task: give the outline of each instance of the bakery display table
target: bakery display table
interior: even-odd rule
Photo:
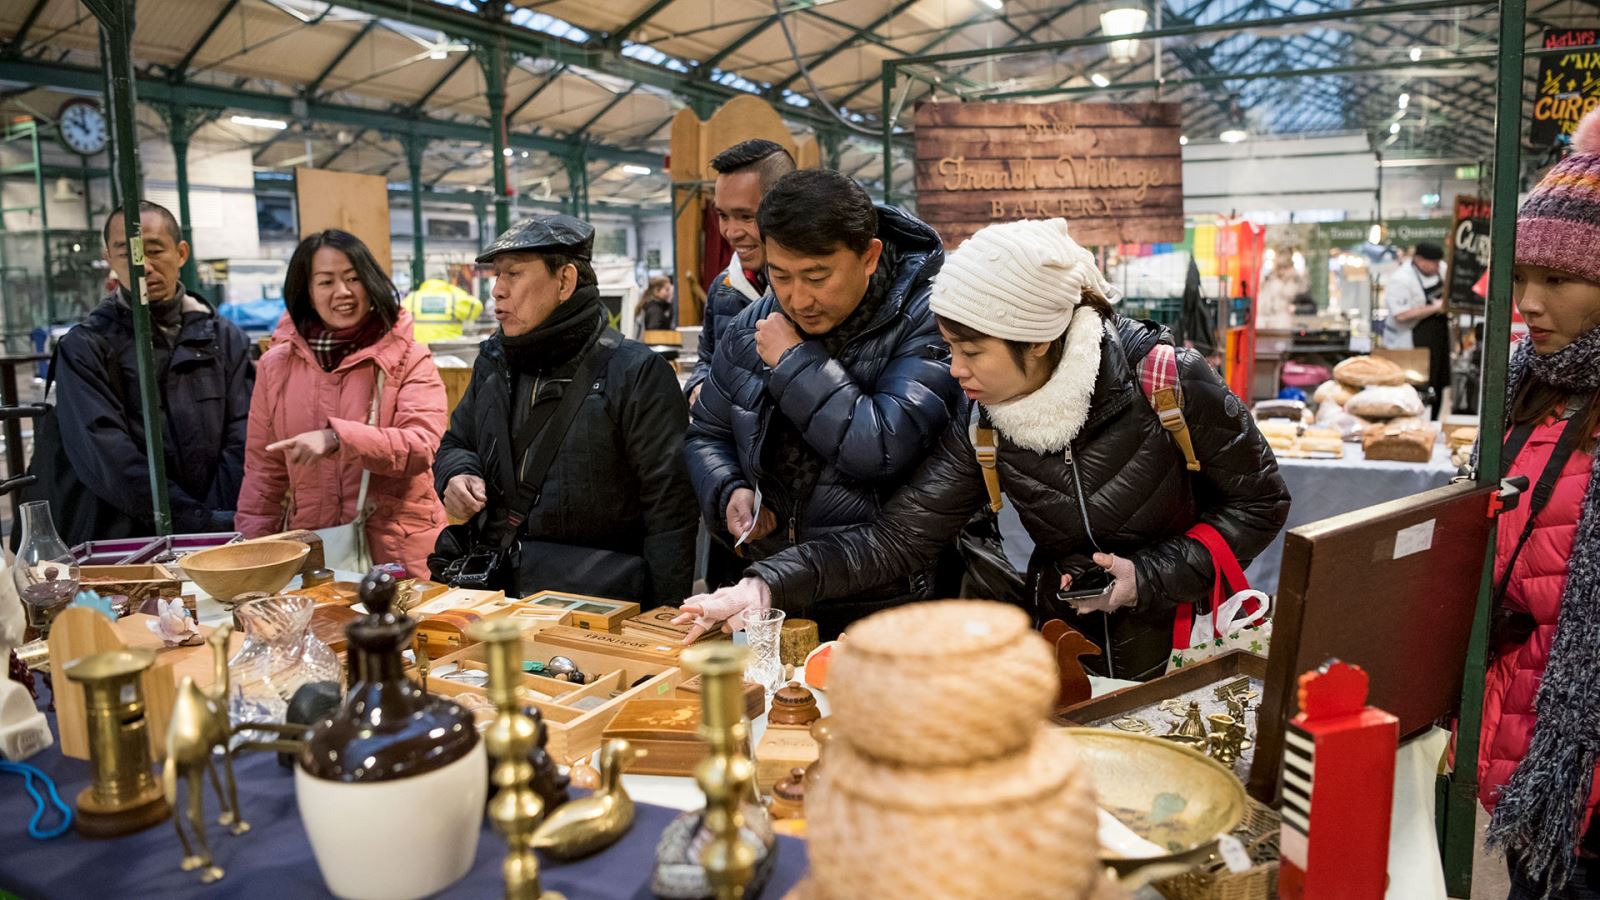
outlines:
[[[328,894],[297,811],[292,772],[278,765],[275,754],[241,754],[235,765],[241,809],[252,830],[236,838],[215,824],[215,796],[207,792],[209,833],[217,864],[226,870],[226,877],[212,885],[201,885],[196,873],[179,871],[181,851],[170,820],[135,834],[111,840],[89,840],[71,832],[50,841],[32,840],[25,827],[35,808],[19,777],[0,773],[0,891],[30,898],[222,896],[240,898],[322,897]],[[541,859],[542,888],[585,900],[631,900],[652,897],[649,887],[657,839],[678,811],[649,804],[637,796],[636,821],[619,842],[591,858],[565,864]],[[506,845],[485,820],[470,874],[437,897],[499,897],[503,891],[501,867]],[[89,781],[90,767],[86,761],[65,758],[54,745],[26,760],[54,779],[63,800],[70,804]],[[780,898],[802,878],[807,868],[805,842],[781,836],[776,866],[762,897]],[[692,779],[673,779],[696,791]],[[59,821],[52,813],[42,824],[47,827]]]

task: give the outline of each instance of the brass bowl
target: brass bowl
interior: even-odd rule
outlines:
[[[181,564],[184,571],[200,588],[215,599],[225,602],[245,592],[263,592],[269,595],[278,593],[300,570],[309,551],[308,545],[297,541],[279,540],[261,540],[222,546],[194,552],[184,557]]]
[[[1124,878],[1137,872],[1142,876],[1165,877],[1203,862],[1215,849],[1217,837],[1238,827],[1248,810],[1248,798],[1242,785],[1232,772],[1207,756],[1170,741],[1151,736],[1090,728],[1068,728],[1081,760],[1091,776],[1099,806],[1143,838],[1169,850],[1166,855],[1136,858],[1103,855],[1102,862]]]

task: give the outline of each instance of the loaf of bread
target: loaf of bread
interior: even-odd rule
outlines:
[[[1336,380],[1357,389],[1377,385],[1404,385],[1408,382],[1404,371],[1398,364],[1386,359],[1369,356],[1356,356],[1338,363],[1332,371]]]
[[[1338,457],[1342,457],[1343,451],[1343,439],[1341,433],[1335,428],[1320,427],[1307,428],[1297,441],[1296,449],[1304,453],[1329,454]]]
[[[1432,427],[1409,428],[1386,423],[1370,426],[1362,434],[1363,449],[1366,459],[1424,463],[1430,461],[1437,436],[1437,429]]]
[[[1292,450],[1299,435],[1300,426],[1294,422],[1283,419],[1270,419],[1257,422],[1259,429],[1270,445],[1274,450],[1285,451]]]
[[[1317,407],[1326,402],[1331,402],[1342,408],[1356,393],[1357,389],[1348,386],[1335,379],[1330,379],[1318,387],[1313,395],[1313,402]]]
[[[1347,413],[1369,419],[1388,420],[1403,417],[1421,416],[1424,404],[1414,387],[1402,384],[1397,386],[1372,386],[1363,389],[1344,406]]]

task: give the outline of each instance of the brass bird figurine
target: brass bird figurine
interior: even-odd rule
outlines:
[[[625,740],[612,738],[600,750],[600,782],[598,788],[588,796],[570,801],[550,813],[534,832],[532,846],[556,859],[576,859],[599,851],[615,842],[628,830],[634,819],[634,804],[619,780],[623,771],[632,762],[646,755],[646,751],[635,747]]]

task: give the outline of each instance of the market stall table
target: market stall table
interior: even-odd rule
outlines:
[[[0,889],[27,898],[110,896],[145,897],[207,894],[235,898],[328,897],[297,810],[292,772],[279,766],[274,753],[241,754],[235,767],[242,812],[252,831],[236,838],[215,824],[216,797],[207,790],[208,835],[218,864],[226,870],[226,877],[213,885],[201,885],[196,873],[179,871],[181,849],[170,821],[119,839],[89,840],[71,832],[52,840],[32,840],[25,832],[34,807],[20,777],[0,774],[0,873]],[[678,811],[639,802],[635,822],[619,842],[596,856],[567,864],[541,859],[542,886],[577,900],[632,900],[651,897],[649,886],[657,839]],[[437,897],[495,897],[503,892],[501,869],[506,844],[484,821],[474,864],[467,876]],[[26,760],[54,779],[60,794],[69,805],[89,781],[89,763],[65,757],[53,746]],[[774,871],[762,897],[781,897],[803,877],[807,867],[804,841],[782,837]],[[52,812],[41,824],[47,828],[59,821]]]

